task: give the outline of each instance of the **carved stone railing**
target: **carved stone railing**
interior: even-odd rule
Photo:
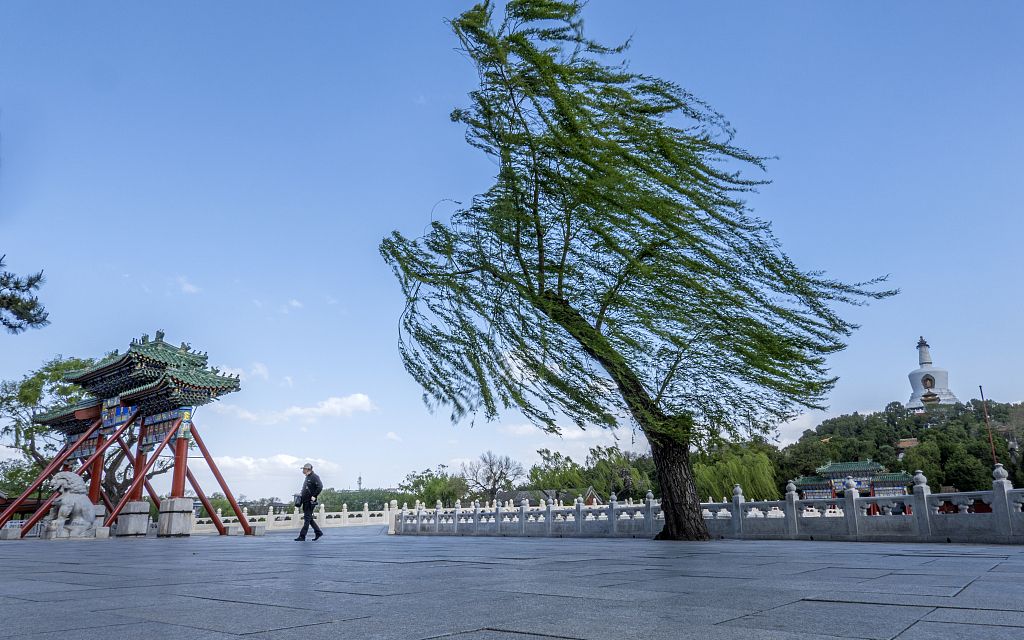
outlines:
[[[700,503],[705,523],[712,538],[991,543],[1024,544],[1024,489],[1013,488],[1001,463],[993,468],[993,490],[940,494],[932,494],[922,471],[916,471],[911,495],[861,497],[852,479],[848,477],[843,494],[834,498],[800,500],[794,484],[789,482],[784,500],[747,502],[739,485],[734,486],[732,501]],[[636,504],[616,502],[613,495],[609,505],[586,506],[579,497],[574,504],[530,506],[525,501],[518,506],[473,504],[470,508],[416,505],[412,510],[405,506],[396,514],[395,533],[401,535],[531,536],[574,537],[652,537],[665,525],[660,503],[649,493],[646,502]]]
[[[389,504],[385,504],[383,510],[371,510],[365,502],[362,510],[349,511],[346,503],[339,512],[328,512],[322,503],[315,511],[315,520],[321,528],[373,525],[389,525],[390,531],[397,511],[397,502],[393,501]],[[300,508],[296,507],[291,510],[282,510],[275,513],[272,507],[266,515],[250,515],[247,509],[242,509],[249,523],[255,526],[265,526],[267,531],[297,530],[303,525],[303,516]],[[218,533],[211,518],[206,518],[196,518],[192,534]],[[230,527],[239,526],[237,516],[223,514],[219,508],[217,513],[224,525]]]
[[[701,504],[709,533],[715,538],[883,541],[1003,543],[1024,544],[1024,489],[1013,488],[1001,463],[993,469],[993,490],[932,494],[923,473],[916,471],[912,493],[904,496],[861,497],[852,479],[847,479],[843,494],[834,498],[801,500],[791,482],[783,501],[745,502],[741,487],[737,485],[731,502]],[[771,517],[777,510],[782,512],[781,517]]]
[[[524,499],[519,506],[497,503],[483,505],[478,501],[464,509],[459,501],[454,508],[444,508],[439,501],[433,510],[417,504],[412,510],[405,504],[396,517],[395,533],[401,535],[527,536],[548,537],[653,537],[664,526],[660,503],[649,492],[644,503],[618,502],[613,493],[608,505],[585,505],[581,496],[571,505],[554,504],[542,501],[540,506],[532,506]]]

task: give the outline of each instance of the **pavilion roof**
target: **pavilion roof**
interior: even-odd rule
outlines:
[[[831,486],[831,481],[826,478],[818,476],[801,476],[794,480],[794,484],[799,487],[804,486],[827,485]]]
[[[905,472],[902,471],[898,472],[888,473],[876,475],[872,479],[872,483],[887,483],[908,485],[913,482],[913,477]]]
[[[830,463],[816,469],[817,474],[829,474],[859,472],[877,472],[884,469],[882,465],[869,459],[865,461]]]
[[[81,431],[90,422],[75,418],[75,411],[98,407],[102,398],[119,400],[122,406],[137,406],[142,417],[184,406],[197,406],[205,404],[224,394],[240,390],[239,376],[228,375],[207,366],[208,354],[194,351],[185,343],[178,347],[166,342],[162,331],[157,331],[154,341],[146,335],[139,339],[133,340],[128,350],[122,354],[115,352],[90,367],[71,373],[64,379],[82,386],[93,396],[73,405],[56,408],[33,417],[34,422],[71,434]]]

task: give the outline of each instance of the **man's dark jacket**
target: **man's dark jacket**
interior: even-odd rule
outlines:
[[[323,488],[322,483],[318,475],[314,472],[306,476],[302,489],[301,496],[301,504],[304,512],[312,512],[314,507],[313,502],[313,498],[317,497],[321,492]]]

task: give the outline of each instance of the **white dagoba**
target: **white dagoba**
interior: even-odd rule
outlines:
[[[922,335],[917,345],[919,353],[919,368],[913,371],[908,375],[912,388],[912,394],[906,406],[909,409],[921,409],[930,404],[954,404],[960,401],[948,388],[948,371],[944,369],[933,366],[928,344]]]

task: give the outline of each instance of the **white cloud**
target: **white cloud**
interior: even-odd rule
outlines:
[[[194,294],[199,292],[202,290],[200,288],[188,281],[186,277],[182,276],[177,276],[176,281],[179,286],[181,292],[187,294]]]
[[[830,416],[827,412],[819,411],[814,411],[802,414],[778,427],[778,432],[779,442],[782,447],[797,441],[805,430],[813,429],[822,421]]]
[[[245,370],[241,368],[237,368],[221,365],[217,367],[222,373],[234,375],[238,376],[240,380],[246,380],[246,374]]]
[[[361,393],[357,393],[342,397],[333,396],[310,406],[292,406],[280,411],[256,412],[235,405],[220,403],[213,405],[214,411],[221,414],[233,416],[242,420],[268,425],[285,423],[297,420],[306,423],[311,423],[323,418],[330,418],[347,417],[357,412],[368,412],[375,409],[368,396]]]
[[[338,464],[321,458],[299,457],[289,454],[279,453],[266,457],[255,458],[248,456],[216,456],[215,461],[220,469],[235,476],[244,476],[254,478],[268,476],[293,476],[298,478],[303,464],[307,462],[313,464],[314,469],[326,471],[335,471],[341,468]]]
[[[252,303],[258,308],[263,308],[264,304],[261,300],[257,299],[252,299]]]
[[[398,442],[402,442],[402,438],[396,433],[392,431],[390,431],[385,434],[386,439]]]
[[[340,301],[332,296],[328,295],[325,298],[326,304],[331,305],[337,305]]]
[[[303,303],[296,299],[290,299],[288,302],[288,306],[292,308],[303,308]]]
[[[294,387],[294,379],[290,376],[283,376],[281,385],[290,388]]]
[[[523,423],[524,424],[503,425],[498,429],[502,432],[516,437],[521,437],[542,434],[541,430],[531,424]]]
[[[254,377],[258,377],[268,381],[269,377],[269,371],[268,367],[264,363],[258,362],[254,362],[250,371],[250,375]]]

